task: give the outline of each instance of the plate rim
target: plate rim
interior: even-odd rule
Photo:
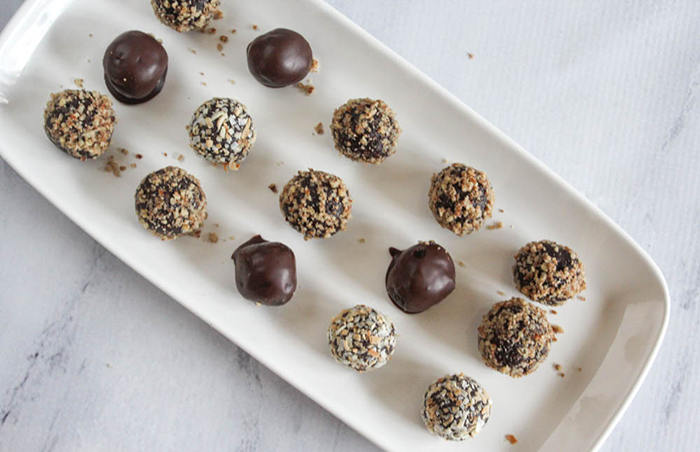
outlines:
[[[612,417],[590,448],[590,452],[598,451],[622,418],[644,382],[658,354],[669,325],[671,306],[668,284],[659,267],[644,249],[620,226],[564,179],[527,151],[511,138],[434,80],[328,3],[323,0],[295,0],[301,3],[306,3],[318,8],[349,29],[360,39],[365,41],[385,56],[395,61],[406,71],[428,85],[444,99],[464,113],[479,126],[485,129],[496,138],[518,153],[544,174],[555,181],[607,226],[611,227],[626,244],[630,245],[652,272],[663,293],[663,319],[653,346],[645,360],[639,373],[630,386],[628,391]],[[112,247],[107,240],[101,241],[99,232],[90,227],[89,223],[81,224],[62,201],[43,188],[31,175],[31,171],[22,171],[5,150],[5,143],[0,141],[0,155],[9,166],[56,208],[93,239],[145,279],[212,328],[249,354],[289,384],[381,449],[386,449],[388,445],[379,438],[369,435],[348,415],[331,409],[321,397],[317,397],[263,355],[251,352],[249,348],[231,334],[220,329],[192,304],[185,303],[155,277],[149,273],[148,269]],[[0,34],[0,57],[3,48],[12,35],[17,32],[21,23],[35,6],[51,0],[25,0],[8,22]]]

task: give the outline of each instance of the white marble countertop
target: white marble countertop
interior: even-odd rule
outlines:
[[[648,450],[661,451],[696,450],[700,437],[698,406],[700,402],[700,361],[693,349],[700,339],[697,323],[700,306],[700,152],[700,3],[696,0],[533,0],[525,3],[508,0],[328,0],[332,4],[482,114],[580,190],[634,237],[662,268],[671,289],[673,307],[669,331],[653,369],[634,402],[602,450]],[[371,451],[377,448],[244,353],[115,258],[48,203],[0,159],[0,451],[191,450],[270,451]],[[0,29],[9,19],[22,0],[1,0]]]

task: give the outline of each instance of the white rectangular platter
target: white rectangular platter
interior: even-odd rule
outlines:
[[[561,451],[592,451],[599,447],[631,401],[655,357],[668,321],[670,296],[657,266],[621,229],[552,172],[458,100],[320,0],[223,0],[224,19],[213,22],[216,34],[178,34],[157,22],[148,0],[28,0],[0,37],[0,150],[4,159],[52,203],[119,258],[257,359],[382,448],[395,451]],[[534,374],[516,381],[485,367],[478,354],[475,328],[493,303],[516,295],[511,276],[512,255],[526,242],[548,238],[576,249],[587,268],[587,301],[572,299],[550,321],[563,327],[546,363]],[[105,48],[114,37],[130,28],[150,32],[162,39],[171,59],[165,90],[153,100],[140,106],[114,105],[119,120],[109,154],[127,168],[118,178],[103,170],[108,156],[82,164],[59,151],[43,136],[42,113],[51,92],[73,86],[73,79],[84,79],[85,88],[105,92],[101,62]],[[201,237],[162,242],[149,234],[135,221],[133,193],[146,173],[174,163],[200,178],[209,202],[209,217]],[[328,240],[307,242],[284,222],[269,183],[282,187],[298,170],[311,167],[343,177],[355,202],[348,230]],[[391,246],[402,248],[430,238],[443,245],[462,266],[457,267],[457,289],[446,301],[421,315],[407,316],[388,300],[383,284]],[[496,191],[496,221],[503,221],[503,230],[483,230],[462,239],[439,227],[426,207],[430,176],[445,166],[444,160],[471,165],[487,173]],[[353,97],[383,98],[395,111],[404,131],[397,154],[378,167],[363,166],[338,156],[329,133],[316,136],[312,128],[321,120],[327,128],[334,109]],[[227,173],[205,162],[189,149],[185,127],[197,105],[214,96],[235,98],[246,104],[257,126],[259,139],[240,171]],[[462,371],[482,383],[494,401],[492,418],[480,436],[462,443],[449,443],[427,433],[418,414],[425,389],[437,377]],[[230,256],[236,247],[256,233],[290,246],[296,252],[300,287],[291,303],[281,308],[258,307],[237,295]],[[340,309],[364,302],[390,316],[399,334],[394,359],[379,371],[357,374],[332,361],[324,338],[330,320]],[[320,63],[320,74],[309,74],[317,90],[309,97],[294,88],[273,91],[258,84],[246,71],[245,46],[260,33],[279,27],[295,28],[309,40]],[[221,33],[230,37],[221,54],[216,48]],[[508,433],[518,437],[517,450],[503,438]],[[560,362],[567,377],[561,379],[551,366]],[[205,239],[211,231],[221,237],[216,245]]]

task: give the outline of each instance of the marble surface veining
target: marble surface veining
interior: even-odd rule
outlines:
[[[533,0],[525,3],[508,0],[328,0],[332,4],[486,117],[572,184],[631,234],[658,263],[670,284],[673,305],[670,328],[654,367],[634,402],[602,450],[688,451],[697,449],[700,395],[700,362],[694,346],[700,339],[697,323],[700,306],[700,156],[700,3],[696,0]],[[178,305],[105,250],[59,212],[0,159],[0,451],[191,450],[270,451],[374,451],[375,447]],[[0,29],[10,19],[21,0],[1,0]]]

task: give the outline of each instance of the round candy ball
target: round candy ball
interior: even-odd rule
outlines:
[[[459,163],[455,163],[445,168],[438,173],[433,175],[429,195],[429,206],[435,218],[440,225],[460,236],[472,233],[477,230],[492,216],[495,197],[492,187],[485,173]]]
[[[110,144],[116,121],[115,115],[110,99],[97,91],[75,90],[66,90],[52,94],[44,112],[44,127],[46,134],[52,143],[71,156],[82,161],[97,158],[107,150]]]
[[[460,373],[443,377],[431,384],[425,394],[421,414],[426,427],[430,432],[450,441],[461,441],[480,433],[490,418],[492,406],[492,401],[481,385],[471,378]]]
[[[238,291],[245,298],[254,302],[269,306],[278,306],[283,305],[290,301],[293,296],[297,286],[296,262],[294,253],[290,248],[280,242],[269,242],[263,239],[260,235],[256,235],[236,249],[232,257],[235,265],[235,278]]]
[[[545,311],[520,298],[513,298],[506,301],[496,303],[484,317],[478,329],[478,346],[486,365],[513,378],[517,378],[533,373],[547,357],[554,337],[554,332],[546,317]]]
[[[200,105],[194,113],[189,128],[190,147],[210,162],[223,165],[226,170],[231,169],[238,170],[241,161],[245,160],[257,137],[253,122],[244,105],[236,100],[228,98],[214,98]]]
[[[103,59],[104,78],[107,88],[118,101],[128,104],[137,104],[145,102],[159,94],[164,85],[168,67],[168,55],[163,46],[151,35],[138,31],[128,31],[118,36],[106,49]]]
[[[313,65],[313,55],[311,47],[304,37],[295,31],[282,28],[278,28],[258,37],[247,46],[247,60],[249,70],[256,80],[265,86],[273,88],[285,87],[300,82],[307,76]]]
[[[401,131],[393,110],[382,100],[362,99],[352,99],[342,106],[335,110],[330,128],[335,142],[336,149],[343,155],[355,161],[376,164],[382,163],[385,159],[395,153]]]
[[[156,15],[161,22],[179,32],[188,32],[194,30],[200,30],[204,29],[217,12],[220,5],[220,0],[151,0],[152,7]]]
[[[135,196],[135,203],[136,213],[142,226],[164,240],[174,239],[180,236],[191,234],[202,227],[207,215],[206,208],[207,204],[205,195],[198,179],[177,167],[170,166],[151,173],[145,177],[138,187]]]
[[[316,238],[328,238],[340,231],[344,231],[351,216],[352,200],[345,184],[340,177],[324,172],[311,169],[307,171],[301,171],[286,184],[280,196],[280,208],[287,222],[307,239]]]
[[[515,256],[515,263],[513,267],[514,281],[518,290],[530,299],[544,304],[554,306],[559,305],[586,289],[585,271],[584,266],[574,251],[567,247],[548,240],[532,242],[521,248]]]
[[[379,312],[365,305],[358,305],[352,308],[344,310],[332,319],[328,332],[328,340],[331,353],[336,361],[360,372],[376,369],[385,365],[394,353],[396,341],[394,325],[388,318]]]
[[[385,283],[388,295],[397,307],[407,313],[420,313],[439,303],[449,295],[455,288],[455,266],[449,253],[442,247],[431,240],[430,242],[421,242],[403,251],[393,248],[389,249],[392,259],[386,274]]]

